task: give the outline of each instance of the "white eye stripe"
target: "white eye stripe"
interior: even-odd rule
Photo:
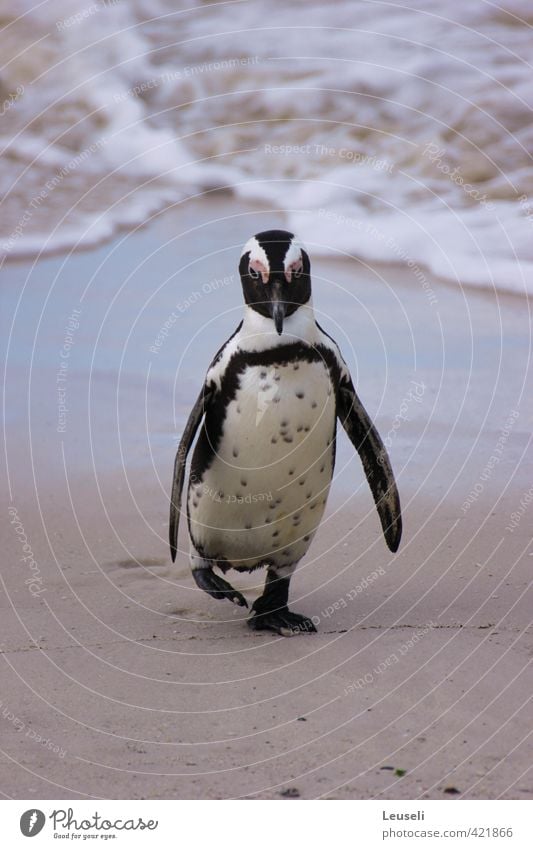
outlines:
[[[263,263],[264,266],[268,268],[269,264],[268,258],[263,248],[255,237],[251,237],[246,243],[243,249],[241,256],[249,252],[250,263],[253,260],[258,260]]]
[[[270,268],[268,258],[264,250],[255,237],[253,237],[248,240],[243,249],[241,256],[249,252],[249,267],[248,269],[250,277],[257,280],[260,273],[263,283],[267,283],[269,278]]]
[[[284,259],[285,268],[287,268],[293,263],[297,261],[302,259],[302,252],[303,246],[300,241],[300,240],[294,237],[291,242],[288,249]]]

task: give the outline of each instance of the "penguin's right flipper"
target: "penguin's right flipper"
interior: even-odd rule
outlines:
[[[355,391],[351,379],[345,380],[339,385],[338,396],[338,416],[347,434],[359,454],[370,487],[373,494],[386,542],[391,551],[397,552],[402,534],[402,525],[400,501],[394,475],[387,452],[378,432]]]
[[[172,561],[175,561],[177,550],[177,542],[183,484],[185,475],[187,457],[204,414],[213,394],[212,390],[208,390],[204,385],[198,397],[190,414],[180,441],[175,459],[170,507],[169,534],[169,539]]]

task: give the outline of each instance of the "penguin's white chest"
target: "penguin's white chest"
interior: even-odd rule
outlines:
[[[294,563],[304,555],[323,514],[333,470],[335,426],[335,396],[328,369],[324,363],[299,361],[282,365],[250,366],[240,373],[238,391],[228,405],[220,439],[214,459],[199,481],[190,481],[188,499],[191,535],[194,542],[202,547],[207,557],[226,560],[236,568],[250,568],[263,562]]]

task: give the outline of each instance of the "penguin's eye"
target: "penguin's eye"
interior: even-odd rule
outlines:
[[[268,284],[269,274],[269,270],[262,261],[254,257],[249,263],[248,273],[251,279],[256,280],[262,279],[263,284]]]
[[[293,278],[298,279],[302,276],[303,272],[303,263],[301,259],[299,259],[290,264],[285,272],[285,276],[286,280],[290,283]]]

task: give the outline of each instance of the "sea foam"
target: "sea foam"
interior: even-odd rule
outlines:
[[[3,56],[6,65],[1,78],[0,189],[2,196],[1,253],[10,257],[89,244],[111,235],[117,227],[138,224],[155,211],[191,195],[226,187],[239,197],[270,204],[289,229],[295,229],[315,254],[345,254],[373,261],[409,264],[451,281],[517,292],[533,291],[533,136],[531,75],[533,7],[525,0],[506,1],[504,9],[480,2],[458,4],[452,0],[426,0],[416,3],[293,2],[273,8],[264,0],[209,5],[155,0],[61,0],[33,9],[28,0],[10,0],[4,7]]]

